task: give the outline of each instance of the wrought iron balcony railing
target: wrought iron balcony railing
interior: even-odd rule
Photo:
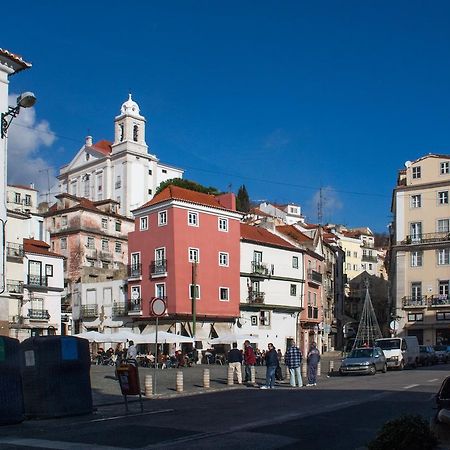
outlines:
[[[12,280],[7,280],[7,291],[11,294],[23,294],[23,283],[22,281]]]
[[[408,235],[405,240],[400,243],[402,244],[413,245],[415,244],[430,243],[446,241],[450,241],[450,231],[444,231],[442,232],[428,233],[420,234]]]
[[[131,299],[129,302],[128,312],[137,312],[141,311],[142,298],[138,298],[136,299]]]
[[[40,320],[48,320],[50,317],[48,310],[40,309],[28,309],[28,317],[29,319]]]
[[[141,276],[142,274],[142,265],[140,264],[134,264],[132,265],[128,265],[128,276],[131,278],[137,278]]]
[[[46,287],[48,284],[48,280],[46,276],[37,275],[33,275],[29,274],[27,277],[27,283],[29,286],[42,287]]]
[[[441,295],[434,295],[429,299],[431,308],[432,307],[436,307],[450,305],[450,295],[446,295],[445,294]]]
[[[22,244],[20,244],[8,242],[6,245],[6,256],[10,258],[22,258],[24,255],[24,249]]]
[[[307,273],[307,277],[308,281],[311,281],[320,284],[322,283],[322,275],[321,273],[311,269],[309,269]]]
[[[362,261],[365,262],[370,262],[377,263],[378,259],[377,256],[363,254],[362,257]]]
[[[403,307],[418,307],[422,308],[427,307],[428,303],[427,298],[427,296],[423,295],[421,296],[407,296],[403,297],[402,301]]]
[[[112,312],[113,316],[122,316],[127,314],[128,310],[127,304],[125,303],[114,303],[112,308]]]
[[[270,270],[267,264],[260,262],[256,261],[252,261],[251,266],[251,272],[255,274],[263,275],[267,276],[270,274]]]
[[[98,317],[98,305],[96,304],[90,304],[86,305],[81,305],[81,316],[84,318],[94,318]]]
[[[166,275],[167,273],[167,261],[166,259],[162,259],[160,260],[156,260],[151,262],[150,267],[150,272],[151,276],[155,276]]]
[[[265,299],[265,292],[249,292],[248,301],[249,303],[254,304],[263,304]]]

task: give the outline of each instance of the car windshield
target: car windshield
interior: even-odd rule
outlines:
[[[437,345],[433,347],[435,348],[434,349],[437,351],[447,351],[447,347],[445,346]]]
[[[349,358],[364,358],[371,357],[373,353],[373,349],[367,348],[359,348],[361,349],[356,349],[351,352],[349,356]]]
[[[427,348],[425,346],[421,346],[419,347],[420,351],[421,352],[427,352]]]
[[[388,339],[384,340],[377,340],[376,343],[377,346],[384,350],[399,349],[400,347],[400,339]]]

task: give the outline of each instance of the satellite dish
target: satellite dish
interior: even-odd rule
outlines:
[[[412,162],[408,160],[408,162],[407,160],[404,164],[406,168],[409,168],[411,166]]]

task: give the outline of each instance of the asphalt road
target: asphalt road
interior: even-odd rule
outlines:
[[[29,420],[17,425],[0,427],[0,449],[91,449],[95,450],[153,448],[176,449],[265,449],[286,448],[350,450],[364,448],[386,420],[408,413],[420,414],[427,418],[433,415],[433,396],[437,391],[443,378],[449,374],[450,364],[371,376],[322,377],[316,387],[291,388],[284,383],[272,391],[243,386],[228,388],[224,385],[210,393],[201,395],[171,396],[144,401],[144,413],[140,413],[139,404],[135,402],[129,404],[129,412],[125,413],[124,405],[117,402],[106,402],[91,415],[48,420]]]

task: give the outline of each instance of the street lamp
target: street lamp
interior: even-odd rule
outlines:
[[[5,113],[1,113],[1,137],[2,139],[6,137],[7,131],[12,121],[19,113],[21,108],[27,108],[31,107],[35,104],[36,100],[35,95],[31,92],[23,92],[17,99],[15,107],[8,107],[8,111]],[[7,119],[9,115],[9,120]]]

